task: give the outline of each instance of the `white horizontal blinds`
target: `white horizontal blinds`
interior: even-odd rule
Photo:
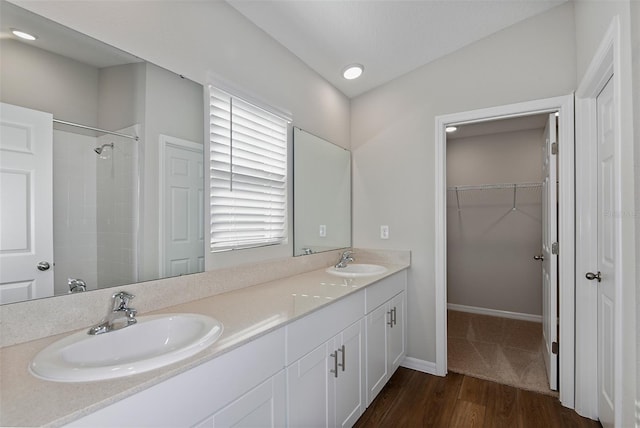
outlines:
[[[286,241],[287,221],[286,211],[287,145],[287,121],[258,107],[215,88],[210,88],[210,133],[211,251],[226,250],[277,244]]]

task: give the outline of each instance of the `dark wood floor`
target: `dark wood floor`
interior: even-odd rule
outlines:
[[[450,372],[446,377],[439,377],[400,367],[371,405],[356,423],[355,428],[372,427],[462,427],[466,428],[479,427],[503,427],[507,428],[544,427],[602,427],[598,422],[582,417],[573,411],[562,406],[557,398]]]

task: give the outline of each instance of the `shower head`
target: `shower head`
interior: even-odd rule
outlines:
[[[103,144],[99,147],[97,147],[93,150],[100,156],[105,148],[105,147],[109,147],[113,149],[114,145],[114,144],[112,141],[111,143],[107,143]]]

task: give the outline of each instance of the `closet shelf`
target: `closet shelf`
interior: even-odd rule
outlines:
[[[478,190],[501,189],[511,189],[538,188],[542,188],[542,183],[537,183],[532,182],[528,183],[510,183],[490,184],[472,185],[468,185],[452,186],[447,188],[448,191],[461,191]]]
[[[528,182],[530,183],[505,183],[493,184],[471,185],[465,185],[448,187],[447,190],[456,192],[456,202],[458,211],[461,211],[459,193],[461,191],[490,190],[501,189],[513,191],[513,201],[512,210],[516,211],[517,193],[517,189],[533,189],[542,188],[543,183]]]

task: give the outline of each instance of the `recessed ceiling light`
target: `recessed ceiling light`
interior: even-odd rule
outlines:
[[[363,72],[364,68],[362,65],[358,64],[353,64],[346,67],[343,72],[343,77],[348,80],[352,80],[357,78],[361,76]]]
[[[447,126],[445,129],[446,132],[449,133],[454,132],[458,129],[457,128],[456,126]]]
[[[33,41],[37,39],[37,36],[35,36],[26,32],[16,29],[11,29],[11,31],[14,35],[18,37],[26,40]]]

